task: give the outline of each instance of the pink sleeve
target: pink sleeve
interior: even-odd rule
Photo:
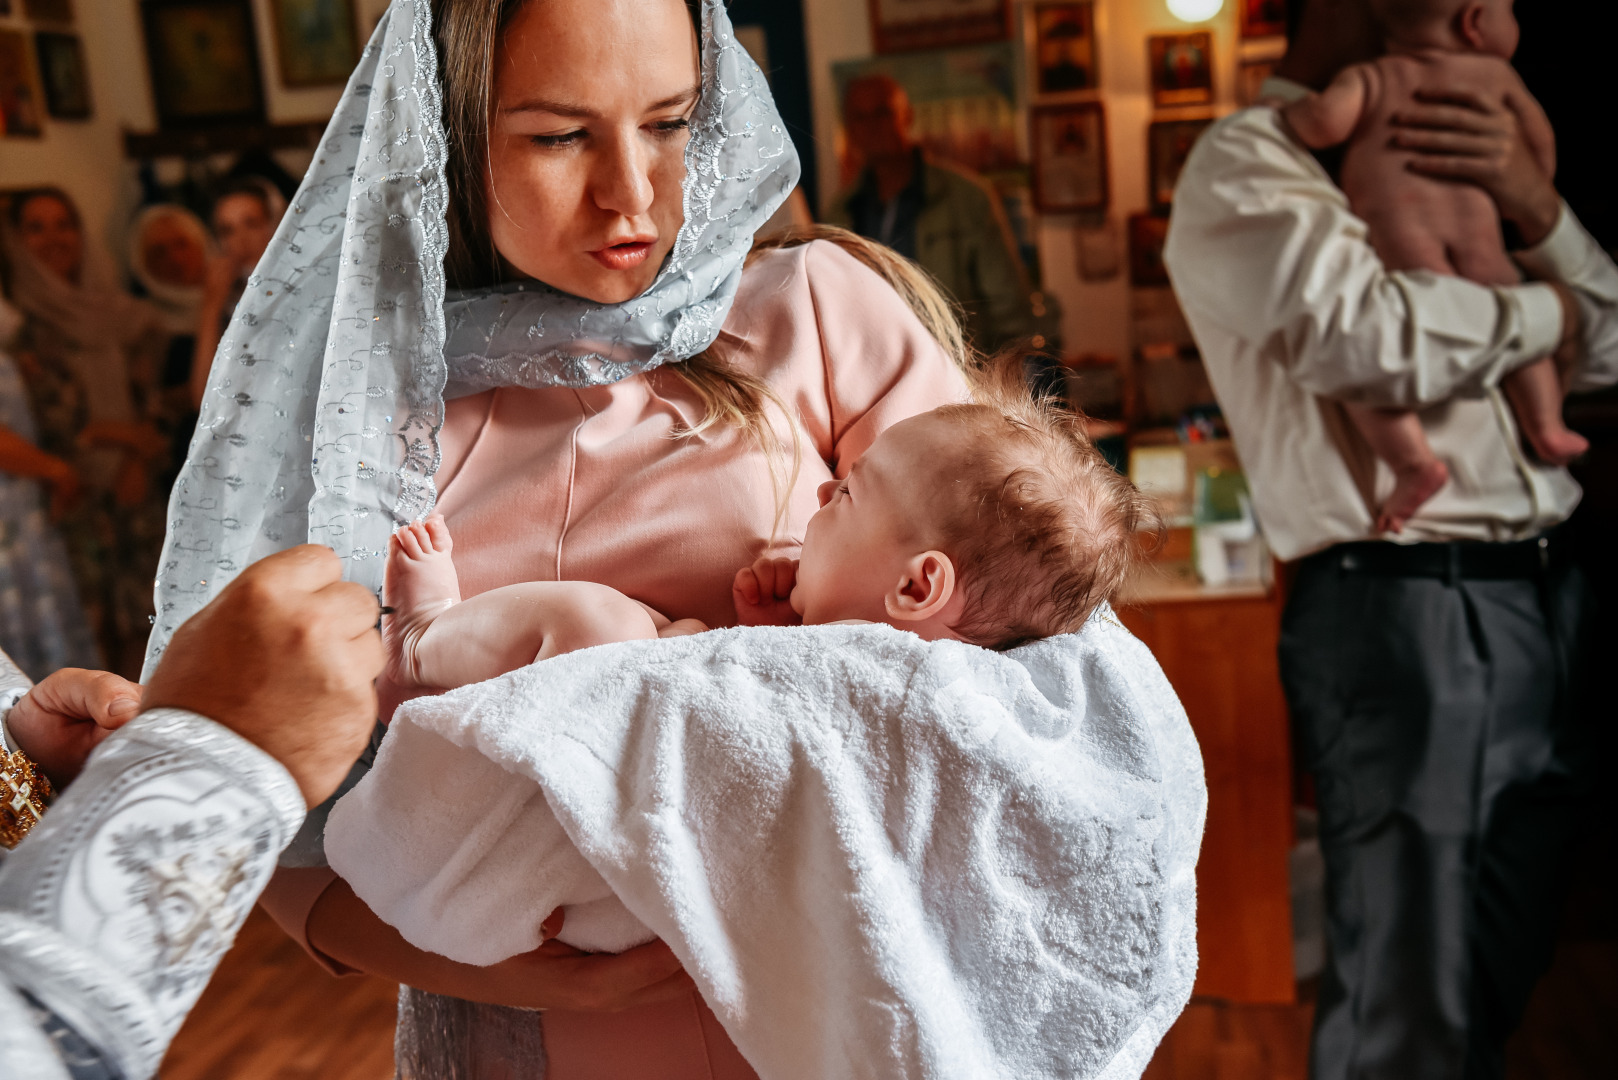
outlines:
[[[319,966],[332,975],[353,974],[355,970],[332,959],[313,947],[307,936],[307,922],[314,906],[329,886],[339,878],[329,867],[293,868],[281,867],[277,870],[260,898],[259,903],[284,932],[302,947]]]
[[[807,246],[805,272],[819,336],[829,417],[829,453],[825,456],[835,475],[841,478],[883,430],[901,420],[941,406],[968,400],[968,389],[963,374],[898,293],[878,275],[832,241],[817,241]]]

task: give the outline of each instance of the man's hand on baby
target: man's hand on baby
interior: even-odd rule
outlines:
[[[794,559],[763,557],[738,572],[733,582],[733,598],[738,624],[744,626],[767,625],[801,625],[801,616],[791,607],[790,598],[796,583],[798,561]]]

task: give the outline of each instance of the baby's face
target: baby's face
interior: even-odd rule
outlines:
[[[818,491],[821,507],[807,525],[791,605],[807,625],[850,619],[888,622],[883,598],[903,577],[910,557],[933,546],[925,510],[939,480],[939,453],[948,446],[949,424],[928,414],[908,419],[885,431],[855,464],[846,479],[823,482]]]

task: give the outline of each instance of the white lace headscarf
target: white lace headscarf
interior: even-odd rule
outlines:
[[[734,297],[751,238],[798,181],[799,162],[760,70],[736,41],[722,0],[702,0],[701,94],[692,116],[683,193],[684,221],[666,263],[647,292],[622,304],[597,304],[530,281],[446,298],[443,265],[447,244],[444,134],[429,0],[395,0],[364,51],[286,216],[246,288],[216,355],[196,434],[171,498],[169,528],[156,583],[156,621],[146,654],[148,676],[175,629],[247,565],[266,554],[307,541],[328,544],[343,558],[348,578],[379,590],[386,543],[394,528],[433,507],[446,382],[452,396],[492,386],[597,386],[695,355],[715,340]]]

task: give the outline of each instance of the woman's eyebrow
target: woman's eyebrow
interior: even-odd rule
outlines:
[[[595,118],[600,115],[599,111],[583,103],[545,99],[527,99],[511,105],[501,105],[499,111],[504,114],[542,112],[569,118]],[[687,103],[699,95],[701,87],[693,86],[645,106],[645,111],[652,112]]]

